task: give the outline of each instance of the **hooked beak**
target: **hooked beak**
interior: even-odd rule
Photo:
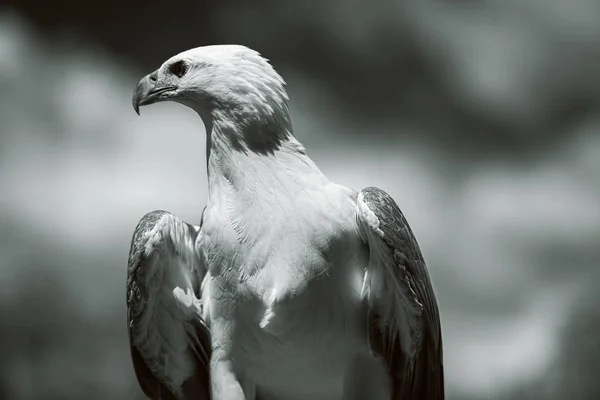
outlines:
[[[133,107],[137,114],[140,115],[139,108],[141,106],[152,104],[165,99],[162,94],[175,90],[178,87],[172,86],[160,86],[157,82],[157,78],[158,72],[156,71],[142,78],[138,83],[132,97],[132,101]]]

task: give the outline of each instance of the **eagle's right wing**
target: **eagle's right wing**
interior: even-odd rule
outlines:
[[[210,331],[201,318],[200,285],[205,273],[205,268],[195,249],[195,244],[200,228],[187,224],[166,211],[153,211],[143,217],[135,229],[130,249],[127,274],[127,312],[129,339],[132,359],[137,379],[146,396],[154,400],[209,400],[209,363],[211,350]]]

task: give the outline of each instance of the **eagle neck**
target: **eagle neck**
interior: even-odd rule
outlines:
[[[222,205],[231,202],[232,196],[239,200],[255,198],[261,192],[272,191],[275,184],[295,188],[322,182],[326,180],[323,174],[307,155],[303,146],[292,134],[291,124],[282,124],[280,120],[266,119],[253,121],[245,126],[226,114],[213,115],[207,127],[207,164],[209,204]]]

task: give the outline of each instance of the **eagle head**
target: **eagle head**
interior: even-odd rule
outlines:
[[[286,83],[265,58],[255,51],[247,47],[239,45],[214,45],[194,48],[175,55],[163,63],[160,68],[142,78],[138,83],[133,95],[132,102],[135,110],[139,115],[139,107],[163,101],[174,101],[190,107],[202,115],[210,114],[215,110],[227,110],[231,112],[243,114],[262,113],[272,114],[287,108],[288,97],[284,87]]]

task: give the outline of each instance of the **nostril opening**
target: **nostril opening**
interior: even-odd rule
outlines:
[[[149,79],[152,83],[156,83],[157,79],[157,72],[153,72],[149,77]]]

